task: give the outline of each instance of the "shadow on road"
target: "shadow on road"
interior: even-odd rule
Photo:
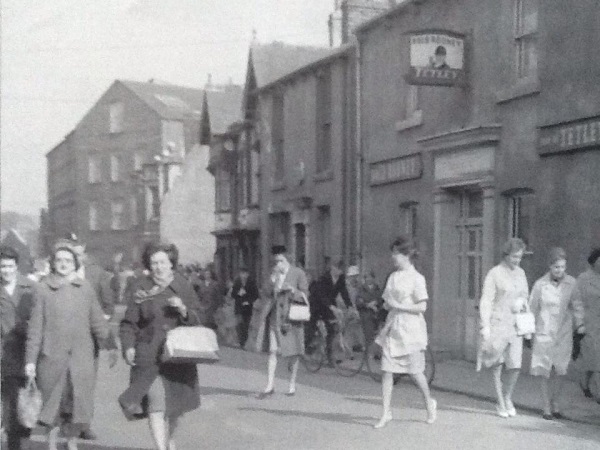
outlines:
[[[209,396],[210,395],[216,395],[220,394],[225,395],[245,397],[251,397],[256,393],[255,391],[232,389],[224,388],[208,386],[209,387],[201,387],[201,395]]]
[[[105,445],[82,443],[78,443],[78,448],[81,450],[149,450],[153,447],[137,448],[139,447],[116,447],[112,445]],[[44,442],[30,442],[25,448],[31,450],[48,450],[48,445]],[[63,447],[60,447],[61,444],[59,442],[59,448],[66,448],[62,443]]]
[[[277,410],[262,408],[242,407],[237,410],[244,411],[263,412],[285,417],[290,416],[309,418],[319,420],[354,425],[358,425],[367,427],[371,427],[377,418],[372,416],[355,416],[350,414],[338,413],[322,413],[291,410]],[[402,422],[413,422],[413,420],[402,420]]]

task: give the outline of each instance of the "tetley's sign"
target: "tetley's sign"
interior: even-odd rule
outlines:
[[[464,36],[459,34],[447,31],[431,30],[410,33],[408,37],[410,46],[410,66],[409,73],[405,76],[409,84],[422,85],[431,85],[452,86],[461,85],[465,83]]]
[[[600,116],[594,118],[584,119],[561,124],[547,126],[540,128],[538,148],[539,154],[543,155],[576,150],[596,146],[600,146]]]

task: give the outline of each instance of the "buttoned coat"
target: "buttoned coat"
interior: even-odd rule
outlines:
[[[200,404],[199,386],[196,365],[182,363],[172,364],[162,363],[160,359],[167,332],[178,326],[191,326],[206,323],[192,287],[183,276],[175,273],[173,281],[167,288],[149,296],[139,295],[156,289],[152,277],[144,276],[135,280],[133,290],[133,298],[128,300],[128,306],[120,326],[120,333],[123,351],[132,348],[136,349],[135,364],[131,369],[129,388],[120,396],[119,401],[127,417],[131,420],[144,418],[148,415],[147,404],[144,400],[155,378],[161,376],[165,388],[166,402],[166,415],[170,417],[177,416],[197,408]],[[178,296],[187,308],[188,313],[185,319],[173,308],[168,305],[168,298]]]
[[[11,296],[4,287],[0,288],[0,329],[2,346],[1,348],[2,362],[1,373],[3,378],[12,376],[15,377],[24,377],[24,370],[25,352],[27,337],[27,324],[30,318],[33,307],[33,282],[25,277],[18,275],[15,290]]]
[[[596,371],[600,371],[600,275],[591,269],[578,276],[577,285],[584,307],[584,321],[586,333],[585,337],[582,343],[582,353],[585,370]]]
[[[531,311],[536,317],[536,330],[533,343],[531,369],[532,375],[548,375],[553,365],[559,375],[565,375],[571,358],[573,343],[573,330],[583,324],[583,306],[579,292],[576,285],[576,279],[567,274],[558,284],[553,284],[549,272],[536,281],[532,289],[529,302]]]
[[[34,290],[34,306],[28,329],[26,351],[26,363],[37,363],[37,377],[38,385],[42,393],[43,405],[39,421],[47,425],[54,425],[58,421],[62,401],[70,379],[73,393],[72,414],[72,424],[90,424],[93,412],[95,372],[94,363],[94,355],[95,341],[103,345],[108,337],[108,324],[104,317],[95,293],[89,282],[76,277],[71,281],[62,280],[55,275],[50,275],[40,282]]]
[[[289,308],[294,296],[288,291],[278,291],[272,280],[269,280],[267,290],[271,299],[268,305],[268,321],[270,329],[274,331],[277,341],[277,351],[284,357],[300,355],[304,354],[304,322],[291,322],[289,319]],[[304,293],[308,299],[308,283],[306,275],[302,269],[290,265],[289,269],[282,284],[291,286],[295,291]]]

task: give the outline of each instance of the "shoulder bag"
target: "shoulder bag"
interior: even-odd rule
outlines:
[[[179,326],[167,332],[166,340],[164,344],[161,360],[164,363],[210,364],[219,361],[219,348],[216,334],[212,329],[201,326]]]

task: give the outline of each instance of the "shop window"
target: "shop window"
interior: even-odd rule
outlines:
[[[93,155],[88,158],[88,182],[91,184],[95,183],[99,183],[102,181],[101,166],[102,161],[100,156]]]
[[[538,9],[538,0],[515,0],[514,7],[514,22],[516,73],[518,79],[526,79],[537,78],[537,31]]]
[[[506,195],[508,206],[508,217],[509,221],[508,226],[509,231],[508,238],[519,238],[523,240],[527,246],[527,253],[531,253],[533,216],[534,212],[534,196],[532,191],[528,190],[521,190],[511,192]]]
[[[120,102],[110,103],[109,112],[109,129],[110,133],[118,133],[123,131],[124,113],[124,104]]]
[[[417,240],[418,223],[417,219],[418,203],[413,201],[409,202],[405,202],[400,205],[400,228],[399,230],[400,234],[410,238],[413,242]]]
[[[90,202],[89,205],[89,227],[90,231],[97,231],[100,229],[99,226],[99,206],[97,202]]]

